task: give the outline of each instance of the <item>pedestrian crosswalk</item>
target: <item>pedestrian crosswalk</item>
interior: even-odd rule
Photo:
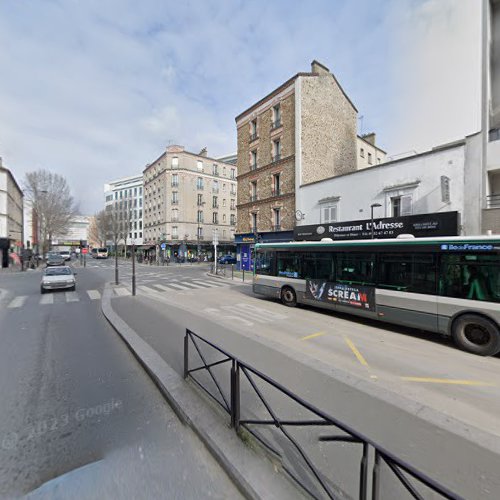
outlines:
[[[93,301],[101,299],[101,292],[98,290],[85,290],[87,291],[54,292],[41,295],[40,294],[12,296],[6,296],[0,303],[0,309],[2,306],[12,310],[22,309],[26,306],[33,304],[37,304],[41,306],[46,306],[64,303],[78,303],[87,300]]]

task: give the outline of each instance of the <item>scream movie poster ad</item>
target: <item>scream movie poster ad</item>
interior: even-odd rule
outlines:
[[[375,292],[373,287],[362,286],[328,282],[320,280],[306,280],[306,298],[323,302],[353,307],[364,310],[375,311]]]

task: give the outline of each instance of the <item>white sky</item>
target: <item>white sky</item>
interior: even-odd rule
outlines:
[[[6,0],[0,3],[0,154],[21,184],[27,171],[44,167],[66,176],[83,213],[93,213],[102,207],[104,182],[139,172],[162,152],[170,140],[196,152],[206,145],[211,156],[222,156],[236,151],[235,116],[299,71],[309,71],[311,59],[318,59],[333,71],[363,117],[363,132],[376,131],[378,144],[392,155],[411,150],[421,151],[479,130],[480,48],[480,2],[476,0],[260,0],[202,0],[198,1],[134,0]]]

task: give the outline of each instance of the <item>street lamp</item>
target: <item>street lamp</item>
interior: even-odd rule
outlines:
[[[201,225],[200,210],[198,210],[197,221],[198,224],[197,229],[197,246],[198,262],[200,259],[201,248],[200,239],[200,231]],[[202,202],[198,204],[198,207],[202,206],[202,210],[205,203],[206,202]],[[203,214],[203,210],[201,213]]]
[[[383,206],[382,205],[378,203],[374,203],[372,204],[371,205],[371,239],[374,239],[374,208],[379,207]]]

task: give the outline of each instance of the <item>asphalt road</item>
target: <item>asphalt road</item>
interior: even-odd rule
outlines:
[[[28,494],[33,498],[197,498],[209,496],[216,498],[240,498],[239,493],[191,430],[182,425],[128,349],[102,316],[99,300],[107,275],[81,268],[76,293],[57,292],[41,296],[39,289],[40,272],[0,273],[0,496],[10,498]]]
[[[275,302],[253,297],[248,286],[219,282],[206,276],[206,266],[172,265],[167,268],[138,266],[138,297],[116,296],[113,300],[115,310],[178,371],[182,371],[182,341],[186,327],[204,336],[270,375],[312,403],[351,425],[467,498],[499,498],[500,482],[497,472],[500,467],[498,418],[500,395],[497,377],[499,358],[479,358],[457,350],[447,342],[424,333],[304,308],[288,309]],[[348,485],[354,466],[347,460],[339,473],[346,478],[340,481],[341,489],[349,495],[356,495]],[[92,263],[95,272],[111,274],[110,263]],[[326,464],[330,465],[329,451],[323,446],[318,453]],[[122,289],[129,287],[130,272],[124,267]],[[247,406],[259,411],[247,390]],[[317,435],[311,433],[303,438],[312,445]],[[279,403],[280,408],[288,409],[285,403]]]

